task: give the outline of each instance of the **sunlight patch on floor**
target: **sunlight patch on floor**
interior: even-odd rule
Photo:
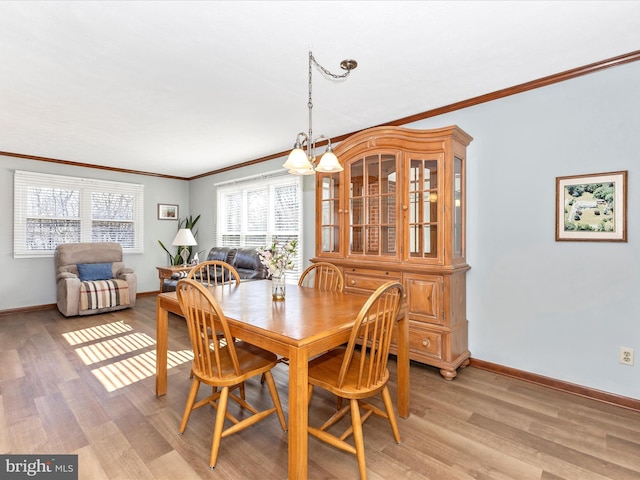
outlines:
[[[118,389],[155,375],[156,371],[156,354],[155,347],[157,341],[147,334],[133,331],[133,327],[121,321],[86,328],[62,334],[63,338],[72,346],[83,363],[88,366],[102,364],[96,368],[92,369],[92,373],[103,385],[109,393]],[[193,357],[191,350],[170,351],[168,353],[168,368],[172,368],[192,361]]]
[[[154,346],[156,342],[152,337],[142,333],[134,333],[105,340],[100,342],[77,348],[76,352],[86,365],[97,363],[138,350]]]
[[[156,372],[156,355],[155,351],[149,351],[119,361],[110,363],[106,365],[92,370],[92,372],[109,392],[113,391],[149,377],[154,376]],[[180,351],[168,351],[168,369],[177,366],[192,360],[192,352],[188,350]]]
[[[96,326],[65,333],[61,334],[71,346],[102,339],[111,336],[118,335],[132,331],[133,327],[121,321]]]

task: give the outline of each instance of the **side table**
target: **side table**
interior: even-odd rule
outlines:
[[[179,272],[185,271],[189,271],[194,267],[189,265],[188,266],[174,265],[169,266],[160,266],[156,267],[158,271],[159,281],[159,289],[162,294],[164,280],[170,279],[173,274]]]

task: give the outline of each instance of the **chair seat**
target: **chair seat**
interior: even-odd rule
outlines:
[[[329,391],[337,396],[350,399],[353,398],[357,399],[369,397],[384,388],[389,377],[389,372],[387,368],[382,375],[380,381],[368,388],[358,385],[358,366],[360,362],[361,351],[356,350],[353,354],[353,361],[350,363],[345,380],[342,386],[338,386],[338,381],[340,370],[342,367],[346,347],[339,347],[324,354],[314,359],[309,362],[309,383]]]
[[[277,363],[277,356],[273,353],[242,341],[235,341],[235,348],[239,366],[242,373],[240,376],[236,375],[232,362],[226,352],[227,347],[225,346],[220,349],[220,368],[223,374],[219,375],[213,371],[211,376],[206,376],[199,375],[197,371],[192,372],[201,379],[202,382],[207,384],[214,383],[219,386],[233,385],[250,377],[272,369]]]

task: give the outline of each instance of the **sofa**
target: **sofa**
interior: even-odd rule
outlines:
[[[56,277],[56,288],[57,306],[60,312],[66,317],[95,314],[133,307],[136,302],[137,278],[133,270],[126,267],[123,261],[123,252],[121,244],[114,242],[97,242],[93,243],[70,243],[58,245],[54,253],[54,261]]]
[[[214,260],[223,261],[234,267],[238,273],[242,281],[250,280],[263,279],[268,278],[268,270],[261,262],[256,249],[249,247],[245,248],[227,247],[214,247],[210,249],[206,261]],[[162,288],[162,292],[175,291],[177,282],[180,278],[185,276],[185,274],[174,274],[171,279],[164,280]]]
[[[255,248],[214,247],[213,247],[209,252],[206,260],[220,260],[230,264],[236,269],[239,274],[241,279],[263,279],[267,278],[268,272],[266,268],[261,262],[258,254]]]

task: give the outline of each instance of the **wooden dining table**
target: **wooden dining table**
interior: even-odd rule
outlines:
[[[241,282],[238,286],[226,285],[210,288],[226,317],[233,336],[289,359],[288,458],[288,478],[298,480],[306,479],[308,471],[308,359],[347,342],[356,317],[368,297],[354,294],[326,292],[294,285],[286,285],[286,299],[282,301],[273,301],[271,291],[271,280]],[[167,394],[168,312],[182,315],[175,291],[157,295],[156,396]],[[397,325],[397,406],[399,416],[406,418],[409,414],[409,381],[408,320],[401,315]]]

